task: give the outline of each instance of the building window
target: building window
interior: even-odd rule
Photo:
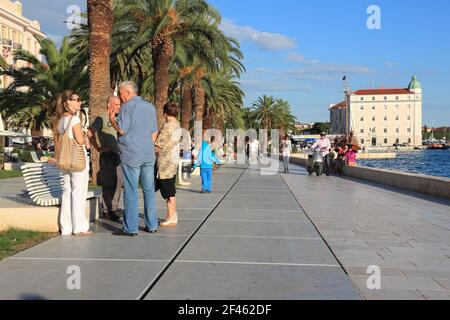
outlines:
[[[384,121],[387,121],[388,119],[388,117],[386,116],[384,116]]]
[[[387,144],[388,142],[388,140],[386,139],[384,139],[384,144]]]
[[[410,145],[412,141],[411,138],[408,138],[408,142]]]
[[[362,139],[360,141],[363,146],[365,142],[365,141],[366,140]]]
[[[399,110],[399,105],[396,105],[396,109]]]
[[[372,118],[373,123],[374,122],[376,121],[376,117],[374,115]]]
[[[388,132],[387,128],[384,128],[384,133],[387,133]]]
[[[376,129],[374,126],[371,130],[372,133],[376,133]]]
[[[397,115],[396,117],[396,121],[399,121],[399,116]]]
[[[361,106],[360,109],[361,110],[363,111],[364,110],[364,106]]]
[[[364,101],[364,97],[362,97],[361,96],[360,101]]]
[[[399,133],[399,128],[396,128],[396,133]]]
[[[377,99],[374,97],[372,97],[372,101],[375,101]]]
[[[411,128],[407,128],[407,133],[411,133]]]
[[[372,106],[372,110],[376,110],[376,106]]]
[[[384,107],[386,111],[388,108],[388,106],[386,105]]]
[[[361,119],[361,122],[364,122],[364,117],[361,117],[360,121]]]
[[[396,96],[396,100],[399,100],[399,96]]]
[[[411,116],[408,116],[407,119],[409,122],[411,120]]]
[[[384,100],[387,101],[387,96],[386,97],[385,95]]]
[[[364,129],[360,129],[360,133],[363,134],[364,133]]]

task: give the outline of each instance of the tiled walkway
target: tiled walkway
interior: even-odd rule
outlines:
[[[192,186],[183,188],[178,194],[179,213],[181,220],[179,227],[163,229],[156,235],[142,234],[134,239],[113,237],[110,233],[118,226],[105,223],[94,225],[95,236],[89,238],[59,237],[0,262],[0,299],[237,299],[359,299],[359,295],[288,189],[280,175],[261,177],[257,168],[232,167],[221,169],[214,177],[214,192],[210,195],[199,195],[199,179],[194,177]],[[67,282],[71,275],[67,273],[69,266],[76,266],[81,271],[81,290],[68,290]],[[164,202],[158,200],[160,218],[164,217]]]
[[[258,167],[235,167],[221,168],[215,175],[213,195],[200,195],[200,178],[194,177],[192,186],[180,189],[177,195],[181,222],[178,227],[161,229],[157,235],[142,234],[136,238],[117,238],[110,234],[120,226],[101,222],[93,226],[94,236],[87,238],[59,237],[0,262],[0,299],[351,299],[366,299],[395,298],[442,299],[449,298],[450,271],[450,227],[449,202],[353,180],[334,177],[308,177],[300,167],[294,167],[290,175],[262,176]],[[367,267],[372,265],[380,266],[382,290],[369,291],[366,286]],[[71,265],[81,271],[81,290],[68,290],[67,281],[72,276],[66,272]],[[163,200],[158,200],[160,218],[165,217]]]

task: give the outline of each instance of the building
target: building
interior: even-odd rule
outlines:
[[[392,146],[395,144],[407,144],[413,146],[422,146],[422,104],[423,98],[421,85],[416,76],[413,76],[412,80],[407,88],[397,89],[374,89],[360,90],[346,94],[346,100],[335,105],[331,105],[329,109],[332,129],[332,134],[345,134],[353,131],[360,142],[362,146],[378,146],[383,147]]]
[[[13,52],[17,49],[23,49],[35,55],[40,59],[40,46],[35,37],[36,36],[46,37],[44,33],[40,31],[40,25],[38,21],[33,21],[27,18],[22,15],[22,4],[18,1],[13,2],[9,0],[0,0],[0,43],[1,47],[0,54],[7,63],[18,68],[25,66],[23,61],[15,61],[13,58]],[[11,80],[4,75],[0,80],[0,89],[4,89],[9,85]]]
[[[295,126],[296,130],[300,132],[310,130],[313,128],[315,123],[297,123]]]
[[[13,57],[14,50],[21,49],[28,51],[37,57],[39,61],[41,61],[40,50],[40,46],[35,36],[45,37],[46,35],[41,31],[39,22],[35,20],[33,21],[27,18],[22,15],[22,5],[20,1],[0,0],[0,55],[8,64],[18,68],[25,67],[26,63],[22,61],[15,61]],[[0,90],[7,88],[11,82],[10,78],[6,76],[0,76]],[[49,135],[52,133],[48,130],[44,130],[44,135]],[[3,121],[0,114],[0,119],[1,127],[3,127]],[[24,134],[26,130],[22,130]]]

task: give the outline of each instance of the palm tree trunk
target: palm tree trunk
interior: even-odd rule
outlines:
[[[213,127],[213,119],[214,115],[211,111],[208,105],[207,101],[205,101],[205,109],[204,114],[205,112],[204,119],[204,128],[207,129],[212,129]]]
[[[88,15],[89,35],[89,89],[91,120],[92,122],[106,109],[106,99],[112,92],[111,87],[110,64],[110,58],[112,42],[112,27],[114,18],[113,11],[113,0],[87,0]],[[91,156],[93,173],[92,182],[97,184],[97,177],[99,170],[99,155],[95,150],[91,150]]]
[[[152,55],[154,72],[154,76],[155,104],[157,111],[158,126],[161,127],[164,121],[163,109],[168,100],[169,80],[169,69],[173,54],[174,54],[174,47],[173,42],[169,39],[162,39],[156,38],[152,43]]]
[[[182,94],[182,113],[181,118],[182,128],[189,130],[190,128],[190,124],[192,116],[192,88],[189,84],[185,84],[183,87]]]
[[[196,85],[195,86],[195,95],[194,99],[195,109],[195,121],[203,121],[204,110],[205,102],[205,90],[201,87],[202,86],[198,84]]]

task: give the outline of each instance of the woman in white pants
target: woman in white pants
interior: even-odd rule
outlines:
[[[81,98],[74,92],[69,90],[63,92],[58,100],[57,107],[58,122],[56,129],[56,138],[63,135],[69,124],[69,138],[76,140],[78,144],[83,145],[87,163],[84,171],[74,173],[64,172],[63,176],[64,184],[61,208],[60,217],[60,225],[62,236],[73,235],[81,236],[93,234],[89,230],[89,222],[85,214],[86,208],[86,201],[89,179],[89,161],[87,155],[86,148],[87,140],[82,130],[80,118],[75,114],[81,110]]]
[[[292,144],[290,139],[288,135],[286,135],[282,141],[282,152],[284,168],[284,173],[289,173],[289,164],[290,158],[292,151]]]

